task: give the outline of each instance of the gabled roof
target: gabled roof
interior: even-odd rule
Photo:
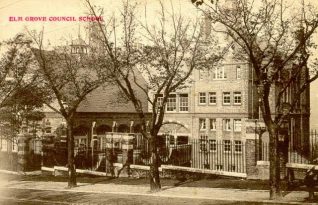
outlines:
[[[77,110],[77,112],[82,112],[89,113],[87,112],[100,113],[137,113],[133,105],[129,100],[125,99],[124,94],[120,93],[120,89],[116,85],[112,84],[106,84],[106,83],[87,95],[85,99],[82,101]],[[141,89],[135,88],[136,94],[142,102],[144,113],[148,112],[148,108],[147,97],[145,93]]]
[[[125,98],[124,94],[120,92],[120,88],[117,85],[109,83],[104,83],[99,87],[88,94],[84,100],[82,101],[77,109],[77,112],[92,113],[137,113],[133,105],[130,101]],[[143,90],[133,83],[133,79],[131,79],[131,85],[134,90],[137,97],[141,102],[143,106],[143,112],[148,112],[148,108],[147,95]],[[145,80],[139,71],[135,70],[134,73],[135,73],[136,81],[141,87],[146,88],[147,84]],[[55,51],[44,51],[44,55],[53,55]],[[38,57],[39,53],[38,49],[33,49],[34,54]]]
[[[135,108],[131,101],[129,101],[126,97],[121,91],[117,84],[108,83],[104,83],[99,87],[86,96],[86,98],[82,101],[77,110],[77,112],[90,112],[111,113],[136,113]],[[147,83],[138,70],[137,69],[134,71],[135,75],[135,80],[138,84],[140,86],[139,88],[135,83],[131,75],[130,81],[133,91],[134,89],[135,94],[142,104],[144,113],[148,113],[148,104],[147,97],[148,93],[145,93],[140,87],[141,87],[147,90]]]

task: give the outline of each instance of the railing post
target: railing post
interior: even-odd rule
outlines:
[[[113,151],[113,140],[112,135],[106,135],[106,155],[105,159],[106,161],[105,166],[106,174],[109,173],[111,173],[112,178],[113,177],[115,176],[113,162],[114,164],[114,159],[115,157]]]
[[[245,162],[247,177],[255,175],[256,169],[256,165],[255,146],[256,142],[255,139],[246,139],[245,144],[245,153],[242,154],[245,154]]]
[[[29,151],[29,140],[28,136],[22,134],[18,136],[18,164],[17,171],[19,171],[23,172],[27,170],[28,163],[27,158]]]

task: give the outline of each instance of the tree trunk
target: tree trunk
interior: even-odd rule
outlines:
[[[155,136],[151,136],[150,143],[151,156],[152,162],[150,166],[149,176],[150,182],[150,188],[152,192],[156,192],[160,190],[161,188],[159,172],[160,161],[157,149],[157,137]]]
[[[270,154],[269,158],[270,164],[270,199],[277,200],[275,199],[279,199],[282,197],[280,183],[280,162],[278,148],[278,136],[277,127],[271,123],[270,127],[269,128],[269,150]]]
[[[76,182],[76,172],[74,160],[74,145],[73,126],[73,119],[69,119],[71,120],[67,120],[67,136],[68,142],[67,140],[68,154],[68,186],[69,188],[76,187],[77,183]]]

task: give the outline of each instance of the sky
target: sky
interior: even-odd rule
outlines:
[[[0,40],[9,38],[13,36],[17,33],[23,31],[27,28],[29,30],[35,30],[39,31],[43,29],[45,38],[52,44],[56,44],[65,43],[65,40],[76,38],[80,32],[82,38],[85,40],[86,36],[84,27],[87,26],[87,22],[80,22],[78,21],[74,22],[42,21],[26,21],[25,17],[53,17],[70,16],[78,19],[81,16],[86,16],[88,9],[83,0],[6,0],[0,0]],[[110,15],[115,12],[115,16],[119,14],[119,8],[121,8],[122,2],[121,0],[116,1],[112,0],[91,0],[91,3],[104,8],[105,15]],[[175,10],[182,10],[181,12],[189,14],[193,16],[200,12],[192,5],[190,0],[171,0]],[[147,6],[147,14],[149,22],[154,21],[153,14],[159,11],[160,7],[157,0],[135,0],[140,4]],[[19,17],[19,16],[23,17],[24,21],[9,21],[10,17]],[[164,0],[165,6],[171,6],[170,1]],[[144,15],[142,11],[139,15]]]
[[[70,39],[74,39],[80,34],[83,39],[87,40],[85,33],[86,22],[69,22],[47,21],[43,22],[39,21],[26,21],[24,17],[58,17],[65,16],[74,17],[77,19],[81,16],[86,16],[88,10],[83,0],[0,0],[0,41],[11,38],[18,33],[27,30],[44,30],[44,43],[56,45],[65,45]],[[198,12],[192,4],[190,0],[162,0],[166,6],[173,6],[175,10],[181,10],[181,12],[189,16],[197,16]],[[311,84],[311,128],[318,130],[318,80]],[[110,14],[121,6],[121,1],[111,0],[90,0],[94,4],[103,7],[106,14]],[[157,0],[136,0],[141,4],[147,4],[147,11],[150,22],[156,20],[150,16],[159,11],[159,5]],[[24,21],[9,21],[11,16],[16,18],[22,17]],[[318,6],[318,0],[308,0],[312,3]],[[317,51],[314,55],[318,57]],[[318,37],[314,40],[318,41]]]

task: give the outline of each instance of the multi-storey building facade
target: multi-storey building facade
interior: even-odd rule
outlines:
[[[213,139],[241,140],[246,132],[246,120],[257,116],[257,98],[255,98],[255,90],[253,84],[253,76],[249,64],[245,62],[228,61],[221,63],[216,67],[209,70],[197,70],[192,74],[193,81],[188,89],[178,92],[170,97],[167,104],[166,109],[165,121],[172,122],[179,125],[174,128],[170,126],[172,130],[168,131],[166,125],[162,128],[163,132],[170,132],[179,135],[186,135],[193,138],[207,137]],[[183,127],[182,132],[177,131],[179,126]]]

